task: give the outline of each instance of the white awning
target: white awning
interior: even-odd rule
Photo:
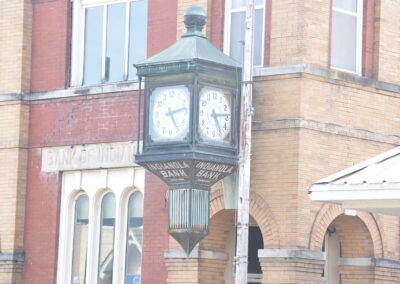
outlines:
[[[311,200],[335,203],[340,204],[347,209],[365,210],[367,211],[395,215],[400,216],[400,146],[339,172],[313,183],[309,190]]]

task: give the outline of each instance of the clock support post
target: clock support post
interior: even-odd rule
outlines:
[[[246,11],[246,20],[243,69],[242,94],[241,117],[240,148],[239,170],[238,187],[237,231],[236,261],[235,265],[236,269],[235,282],[237,284],[247,283],[248,275],[247,267],[248,261],[248,243],[249,221],[249,205],[250,189],[251,135],[253,110],[252,103],[253,66],[253,59],[252,55],[253,51],[253,31],[254,19],[253,15],[254,11],[254,0],[247,0]]]

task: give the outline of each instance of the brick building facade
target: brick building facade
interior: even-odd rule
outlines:
[[[232,283],[235,210],[227,209],[222,182],[211,191],[211,232],[195,249],[189,258],[184,257],[177,244],[167,233],[166,186],[156,177],[134,165],[127,157],[134,153],[137,133],[138,84],[129,66],[136,60],[155,54],[176,41],[184,31],[182,20],[185,9],[194,4],[202,6],[209,14],[206,33],[211,42],[233,56],[239,45],[241,2],[233,0],[135,0],[30,0],[2,1],[0,8],[0,35],[2,39],[0,61],[0,284],[111,283],[136,283],[138,276],[143,284],[174,283]],[[338,206],[309,201],[308,189],[312,182],[400,144],[400,41],[397,16],[400,11],[400,2],[387,0],[342,1],[336,0],[257,0],[258,13],[253,105],[254,105],[250,210],[253,242],[250,246],[256,252],[260,270],[251,274],[252,283],[400,283],[399,217],[345,210]],[[341,45],[348,51],[343,55]]]

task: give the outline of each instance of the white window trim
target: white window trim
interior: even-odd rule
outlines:
[[[363,28],[363,0],[357,0],[357,12],[354,12],[347,10],[339,8],[333,6],[333,0],[332,3],[332,11],[338,12],[340,13],[349,15],[357,17],[356,42],[356,71],[340,68],[333,66],[331,62],[330,65],[331,69],[362,76],[362,56],[363,50],[362,50]],[[333,16],[331,20],[332,22],[333,20]]]
[[[225,54],[230,55],[230,47],[231,27],[231,13],[234,12],[246,11],[246,7],[242,8],[231,9],[232,1],[233,0],[226,0],[225,3],[225,13],[224,28],[224,32],[223,49]],[[265,41],[265,24],[266,10],[266,6],[265,4],[267,0],[263,0],[263,5],[256,5],[254,6],[254,10],[259,9],[264,9],[263,15],[262,36],[261,59],[261,64],[259,65],[255,65],[252,67],[263,67],[264,65],[264,55],[265,49],[264,51]],[[254,45],[254,40],[253,43]]]
[[[72,45],[71,52],[72,50],[71,63],[71,76],[70,87],[79,87],[83,85],[83,67],[84,63],[85,19],[84,8],[93,7],[101,5],[105,5],[121,3],[127,3],[141,0],[71,0],[73,4]],[[107,25],[103,25],[102,62],[101,81],[104,82],[105,73],[106,33]],[[124,50],[125,55],[124,70],[124,78],[128,78],[128,74],[129,64],[128,60],[129,50],[129,40],[126,39]],[[126,14],[125,38],[129,39],[129,27],[130,5],[127,5]],[[107,9],[103,9],[103,18],[105,22],[107,19]],[[98,84],[104,84],[103,82]]]
[[[122,168],[118,169],[111,169],[63,172],[62,185],[60,219],[57,276],[57,284],[71,284],[72,268],[73,234],[75,214],[75,204],[78,197],[83,194],[87,195],[89,199],[89,211],[88,244],[86,274],[86,283],[97,283],[99,249],[101,203],[102,199],[106,193],[111,192],[115,193],[116,207],[116,214],[114,234],[114,244],[113,283],[125,283],[125,262],[127,237],[128,205],[130,196],[135,192],[138,191],[144,194],[144,170],[141,168]]]

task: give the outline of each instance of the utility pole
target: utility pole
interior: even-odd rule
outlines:
[[[235,284],[243,284],[247,283],[248,275],[247,269],[248,261],[248,238],[249,216],[250,177],[251,145],[251,130],[253,109],[252,104],[252,91],[253,69],[253,26],[254,0],[247,0],[246,11],[246,22],[244,42],[244,51],[242,89],[241,120],[240,152],[239,163],[238,196],[237,231],[236,264]]]

